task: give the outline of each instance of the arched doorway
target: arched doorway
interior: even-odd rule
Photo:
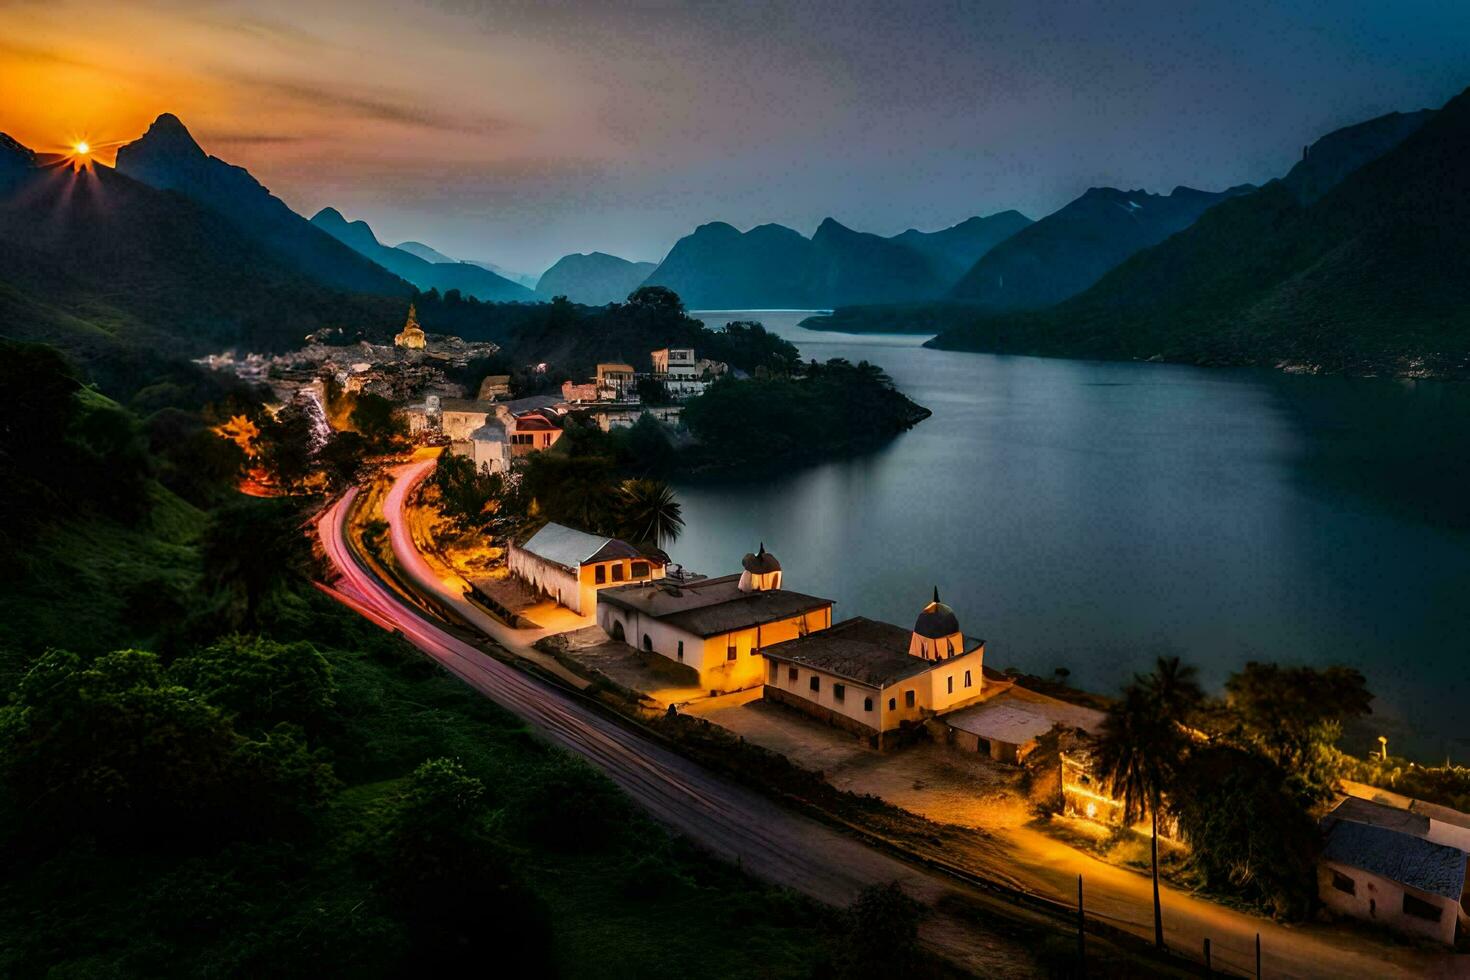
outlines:
[[[626,637],[623,625],[620,620],[614,620],[611,633],[612,638],[617,641],[626,642]]]
[[[642,641],[643,650],[647,652],[652,652],[653,650],[650,636],[646,632],[643,636]]]

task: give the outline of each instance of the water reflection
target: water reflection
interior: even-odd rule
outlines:
[[[788,570],[790,586],[836,598],[841,615],[863,614],[906,624],[937,584],[969,633],[989,640],[990,662],[1047,674],[1064,665],[1079,685],[1110,691],[1168,648],[1195,662],[1212,685],[1250,658],[1357,665],[1380,696],[1373,729],[1428,757],[1470,757],[1470,730],[1463,711],[1470,679],[1470,638],[1462,612],[1470,586],[1470,521],[1466,514],[1470,405],[1459,387],[1287,377],[1277,374],[977,355],[921,349],[919,337],[854,338],[800,330],[797,315],[763,316],[767,326],[798,342],[805,356],[874,360],[935,416],[878,453],[736,487],[695,484],[679,488],[690,530],[674,549],[676,559],[700,570],[724,571],[763,538]]]

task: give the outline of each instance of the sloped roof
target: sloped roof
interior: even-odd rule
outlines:
[[[1458,901],[1464,889],[1467,858],[1465,851],[1427,841],[1400,831],[1347,820],[1333,820],[1329,817],[1324,822],[1330,823],[1322,856],[1326,860],[1352,866],[1427,893]]]
[[[641,557],[636,548],[615,538],[603,537],[555,523],[547,523],[519,548],[528,553],[571,570],[589,562]]]
[[[1392,830],[1422,838],[1427,837],[1430,822],[1427,816],[1368,800],[1348,796],[1324,817],[1324,826],[1329,826],[1328,821],[1345,820]]]
[[[654,618],[665,624],[703,638],[751,628],[832,606],[832,600],[779,589],[744,592],[739,589],[739,574],[720,577],[678,582],[667,579],[606,589],[599,592],[599,600]]]
[[[937,664],[909,654],[910,632],[900,627],[862,617],[853,617],[816,632],[766,648],[763,652],[768,658],[807,667],[870,686],[880,688],[924,672]]]
[[[1056,722],[1045,715],[1013,702],[989,702],[958,711],[944,716],[944,722],[953,728],[991,740],[1017,745],[1023,745],[1051,730]]]

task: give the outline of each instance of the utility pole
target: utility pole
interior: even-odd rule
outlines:
[[[1262,975],[1261,956],[1261,941],[1260,934],[1258,931],[1255,938],[1255,970],[1256,980],[1261,980]]]
[[[1083,877],[1079,873],[1077,885],[1077,901],[1078,957],[1079,976],[1085,979],[1086,975],[1085,915],[1083,901]]]
[[[1203,942],[1203,947],[1206,976],[1213,976],[1213,972],[1211,962],[1211,942],[1210,938],[1206,937]]]

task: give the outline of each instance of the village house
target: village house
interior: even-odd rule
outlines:
[[[589,382],[580,384],[567,380],[562,383],[562,399],[570,403],[591,403],[596,402],[600,399],[599,388],[596,382]]]
[[[1424,814],[1349,797],[1323,818],[1324,844],[1318,863],[1318,895],[1324,906],[1336,913],[1379,924],[1398,933],[1428,938],[1451,946],[1459,929],[1470,929],[1470,890],[1467,886],[1467,853],[1463,848],[1431,840],[1431,819]]]
[[[440,398],[439,403],[439,425],[442,435],[452,442],[467,442],[475,431],[484,426],[489,419],[496,415],[498,403],[462,398]]]
[[[616,538],[604,537],[554,523],[547,523],[521,546],[512,542],[508,550],[507,563],[509,571],[532,589],[580,615],[591,615],[598,607],[598,591],[629,582],[661,580],[665,574],[665,562],[661,557],[646,555],[633,546]]]
[[[516,457],[550,448],[563,434],[561,417],[554,409],[538,408],[512,415],[504,427],[508,437],[511,454]]]
[[[597,595],[597,622],[611,637],[685,665],[698,673],[700,687],[721,693],[760,685],[765,674],[763,651],[772,645],[829,628],[833,601],[783,589],[781,563],[761,546],[756,553],[744,556],[741,573],[711,578],[665,578],[659,581],[608,589]]]
[[[683,399],[702,393],[708,385],[710,379],[724,373],[727,367],[724,363],[696,357],[695,349],[685,348],[664,348],[650,352],[653,379],[662,383],[672,398]]]
[[[1070,703],[1025,689],[1002,677],[986,686],[999,688],[995,695],[981,703],[953,711],[943,717],[951,746],[963,752],[978,753],[1007,764],[1019,765],[1038,747],[1040,738],[1058,727],[1091,736],[1100,732],[1105,715],[1102,711]]]
[[[939,600],[937,588],[932,601],[922,608],[912,630],[860,617],[845,620],[826,630],[766,648],[765,698],[797,709],[843,729],[868,737],[881,747],[884,734],[982,698],[984,641],[966,641],[953,611]]]
[[[595,383],[600,392],[605,392],[615,400],[636,400],[636,372],[632,365],[619,362],[608,362],[596,364]]]

